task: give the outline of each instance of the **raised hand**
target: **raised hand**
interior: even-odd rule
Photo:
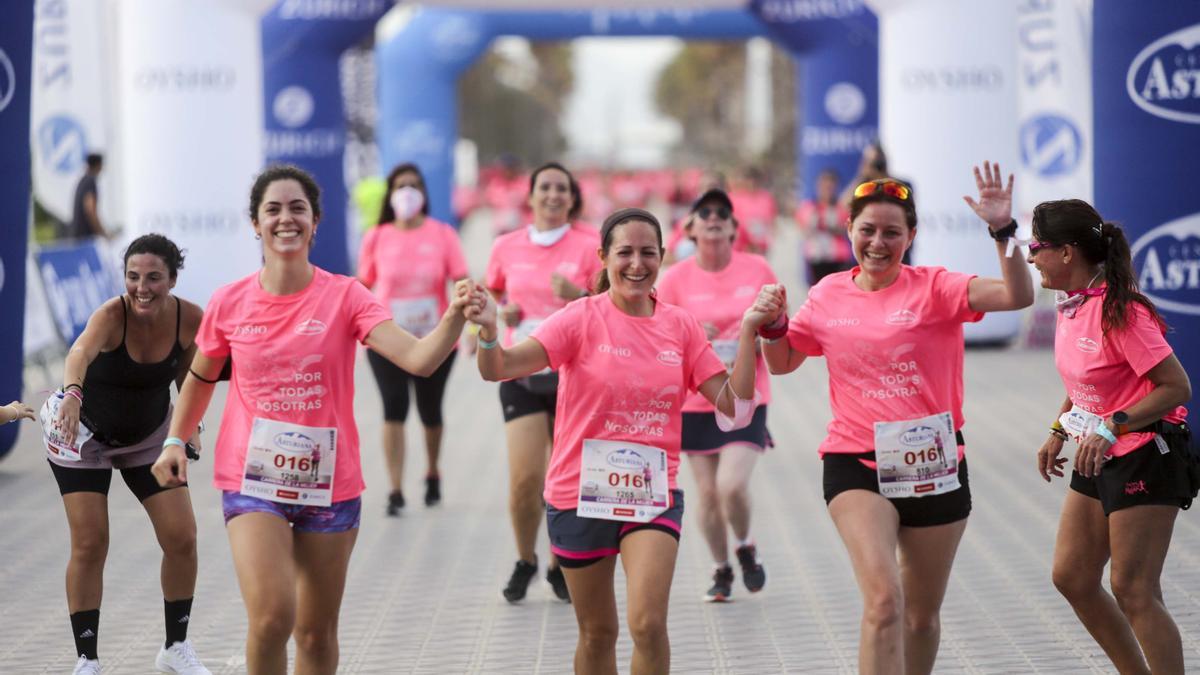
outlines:
[[[551,286],[552,290],[556,296],[564,300],[570,301],[582,297],[583,289],[575,285],[563,275],[555,271],[551,276]]]
[[[999,165],[984,161],[982,173],[978,166],[973,168],[976,183],[979,194],[979,201],[977,202],[969,196],[963,196],[964,200],[974,211],[993,230],[1000,230],[1012,220],[1012,207],[1013,175],[1009,173],[1007,186],[1004,185]]]
[[[780,284],[769,284],[762,287],[758,296],[744,314],[743,321],[755,329],[775,323],[782,318],[786,319],[785,313],[787,301],[785,287]]]

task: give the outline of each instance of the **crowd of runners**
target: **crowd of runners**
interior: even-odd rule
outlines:
[[[483,279],[470,279],[455,229],[431,217],[421,168],[407,163],[392,170],[382,213],[362,241],[357,278],[328,273],[309,262],[322,214],[319,185],[293,166],[269,167],[250,188],[249,217],[262,253],[262,269],[219,288],[203,308],[171,294],[185,257],[172,241],[154,233],[135,239],[124,253],[125,293],[98,308],[65,359],[62,387],[40,408],[48,464],[63,498],[71,543],[65,590],[79,673],[99,673],[100,610],[108,535],[107,496],[114,468],[144,506],[161,548],[165,636],[155,664],[161,672],[208,673],[186,635],[197,575],[196,528],[188,488],[188,461],[211,461],[247,618],[246,667],[251,674],[284,674],[293,638],[296,673],[335,673],[339,659],[338,619],[365,488],[353,402],[356,345],[363,344],[383,401],[389,517],[407,508],[402,488],[410,382],[426,440],[425,506],[441,501],[442,401],[460,340],[483,380],[498,382],[509,468],[509,504],[516,561],[502,597],[519,604],[542,566],[557,598],[572,604],[578,624],[575,672],[614,673],[620,627],[613,575],[619,558],[627,580],[626,625],[633,642],[632,673],[665,673],[671,668],[667,612],[686,501],[676,479],[684,455],[698,487],[690,502],[713,563],[712,586],[695,592],[710,603],[730,600],[738,577],[751,594],[767,589],[770,544],[753,538],[751,476],[759,458],[778,442],[767,429],[772,376],[787,376],[811,356],[825,356],[833,418],[819,447],[828,512],[850,558],[862,600],[858,668],[865,673],[931,673],[940,647],[939,615],[956,553],[972,508],[963,404],[963,324],[1033,304],[1032,263],[1043,287],[1059,292],[1055,360],[1066,391],[1061,409],[1045,411],[1046,442],[1025,452],[1031,479],[1071,476],[1049,577],[1120,673],[1183,673],[1181,636],[1163,602],[1159,579],[1177,515],[1196,496],[1200,472],[1188,449],[1189,379],[1164,338],[1166,325],[1137,286],[1125,233],[1081,200],[1054,201],[1037,206],[1027,255],[1014,246],[1013,179],[988,162],[974,169],[978,195],[964,198],[996,245],[999,279],[905,263],[919,227],[912,185],[884,176],[851,184],[848,205],[835,205],[836,175],[806,212],[825,252],[809,257],[813,286],[797,304],[760,254],[770,239],[740,214],[715,175],[672,227],[641,207],[614,210],[595,226],[582,221],[584,190],[566,166],[548,162],[529,175],[524,202],[527,223],[497,237]],[[229,380],[219,428],[205,434],[201,421],[220,380]],[[38,417],[32,408],[17,401],[0,408],[0,423]],[[552,559],[540,562],[535,553],[544,517]],[[1101,583],[1111,561],[1111,595]]]

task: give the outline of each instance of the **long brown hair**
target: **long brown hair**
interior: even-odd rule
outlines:
[[[1054,245],[1074,245],[1088,263],[1103,265],[1103,273],[1107,289],[1104,297],[1102,315],[1102,328],[1105,332],[1122,328],[1127,324],[1129,303],[1135,302],[1144,306],[1165,332],[1166,324],[1150,300],[1140,292],[1133,269],[1130,246],[1122,228],[1114,222],[1106,222],[1089,203],[1076,199],[1043,202],[1036,206],[1033,213],[1033,235],[1039,241]]]

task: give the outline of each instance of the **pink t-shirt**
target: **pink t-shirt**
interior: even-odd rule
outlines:
[[[583,441],[587,439],[630,441],[662,449],[667,453],[669,486],[675,490],[679,461],[683,405],[686,395],[725,369],[709,344],[699,323],[684,310],[659,301],[652,317],[633,317],[616,308],[607,292],[572,303],[543,322],[531,335],[544,347],[552,368],[560,372],[552,454],[545,482],[544,499],[559,510],[577,508]]]
[[[554,294],[551,284],[552,273],[557,272],[579,287],[590,290],[602,265],[597,254],[600,245],[598,232],[589,228],[572,226],[560,240],[549,246],[541,246],[531,241],[525,228],[500,236],[494,243],[485,276],[485,284],[488,288],[504,293],[506,303],[514,303],[521,308],[522,322],[542,320],[567,305],[567,301]],[[513,340],[513,326],[505,330],[505,346],[511,345]]]
[[[1102,329],[1103,297],[1087,299],[1071,319],[1062,313],[1058,314],[1055,344],[1055,363],[1072,403],[1082,409],[1105,418],[1138,402],[1155,388],[1145,374],[1173,353],[1160,328],[1145,306],[1133,301],[1127,305],[1127,324],[1121,329],[1105,334]],[[1106,454],[1116,457],[1122,456],[1153,440],[1154,433],[1129,433],[1121,436]],[[1163,417],[1165,421],[1175,423],[1184,422],[1188,411],[1181,405]]]
[[[657,287],[659,300],[686,309],[702,324],[712,324],[718,331],[716,339],[718,357],[729,360],[735,353],[743,313],[753,303],[763,285],[776,283],[776,276],[765,259],[758,255],[734,251],[728,266],[717,272],[709,272],[702,269],[694,256],[672,266],[659,279]],[[761,354],[757,357],[756,386],[760,404],[770,403],[769,373]],[[684,412],[712,412],[714,408],[710,402],[697,392],[689,396],[683,407]]]
[[[826,356],[829,376],[829,395],[833,415],[819,453],[860,453],[874,450],[874,422],[909,420],[950,411],[956,431],[962,427],[964,341],[962,323],[980,321],[984,314],[969,308],[967,287],[973,275],[951,272],[939,267],[904,267],[894,284],[875,292],[862,291],[853,281],[860,268],[828,275],[810,290],[807,300],[789,322],[788,340],[793,349],[810,356]]]
[[[421,321],[411,309],[424,302],[436,302],[434,326],[448,307],[448,284],[469,274],[457,233],[450,225],[427,217],[420,226],[407,230],[388,223],[369,229],[364,236],[360,250],[358,279],[373,290],[378,299],[409,332],[427,333],[414,330]]]
[[[357,431],[353,410],[355,342],[363,342],[374,327],[391,319],[389,313],[358,280],[314,268],[314,278],[302,292],[275,297],[261,289],[257,272],[216,290],[209,302],[195,341],[200,352],[211,359],[232,358],[232,378],[214,451],[214,485],[221,490],[240,491],[251,426],[256,417],[315,427],[331,427],[337,429],[337,449],[332,501],[337,502],[355,498],[364,490]]]
[[[740,224],[738,238],[744,240],[746,246],[752,245],[766,251],[773,239],[773,227],[778,214],[778,208],[771,192],[764,189],[754,189],[752,190],[735,190],[730,192],[729,196],[734,205],[734,214]]]

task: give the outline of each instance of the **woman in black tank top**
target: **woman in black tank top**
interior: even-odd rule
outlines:
[[[192,650],[186,634],[197,572],[196,528],[187,485],[173,489],[161,488],[150,472],[168,429],[171,408],[170,385],[182,383],[195,350],[194,339],[203,313],[198,306],[170,295],[184,258],[175,244],[162,235],[150,234],[134,240],[124,254],[126,293],[103,304],[93,315],[65,358],[62,397],[53,423],[79,457],[57,452],[47,457],[62,494],[71,536],[71,554],[67,569],[67,599],[78,658],[75,673],[99,672],[97,641],[103,569],[108,548],[107,496],[113,469],[119,469],[126,484],[146,509],[163,550],[162,581],[166,619],[166,638],[154,664],[161,670],[207,673]],[[191,440],[199,445],[198,433]]]

